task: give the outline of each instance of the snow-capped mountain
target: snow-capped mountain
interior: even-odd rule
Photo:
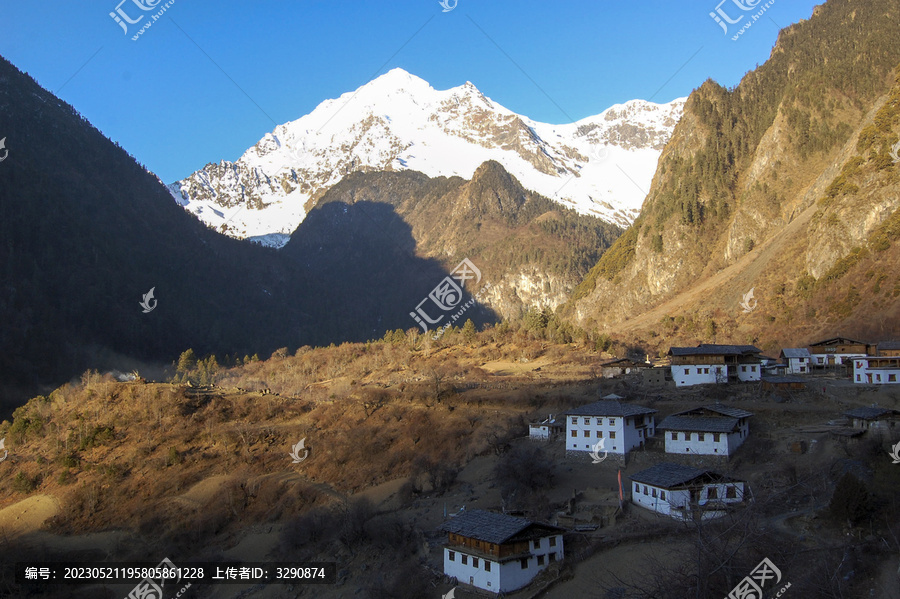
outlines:
[[[210,226],[236,237],[250,237],[277,248],[284,244],[319,196],[349,172],[416,170],[429,176],[471,177],[478,165],[495,159],[528,188],[586,214],[592,214],[626,227],[637,215],[648,190],[662,149],[683,112],[684,98],[663,105],[637,100],[614,106],[596,116],[566,125],[541,124],[511,111],[485,97],[471,82],[445,91],[434,90],[426,81],[396,68],[351,93],[321,103],[311,114],[277,127],[235,161],[210,164],[169,188],[178,202]]]

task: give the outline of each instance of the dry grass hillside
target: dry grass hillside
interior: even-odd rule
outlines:
[[[545,585],[550,596],[602,596],[597,589],[629,588],[632,596],[676,597],[693,579],[689,572],[700,568],[705,596],[713,597],[763,553],[778,556],[801,596],[868,596],[897,599],[884,589],[889,563],[900,550],[896,520],[900,507],[894,494],[900,478],[879,441],[843,441],[828,432],[847,407],[875,403],[900,408],[900,392],[860,388],[834,376],[819,377],[809,390],[783,397],[764,394],[756,385],[702,389],[646,388],[634,379],[599,379],[597,364],[603,357],[578,344],[553,344],[523,330],[500,336],[492,330],[426,347],[404,339],[285,352],[216,373],[210,386],[142,382],[119,383],[93,373],[30,402],[0,427],[11,454],[0,466],[0,552],[23,559],[189,561],[227,559],[255,561],[318,560],[338,562],[338,584],[325,587],[194,587],[195,597],[436,597],[452,588],[442,576],[439,527],[444,512],[462,508],[516,509],[531,517],[552,520],[569,509],[577,522],[596,524],[598,530],[566,534],[568,560],[518,597],[524,599]],[[723,522],[705,526],[699,552],[684,562],[684,546],[696,548],[698,530],[654,517],[627,504],[620,511],[616,490],[617,470],[625,477],[667,458],[656,442],[622,462],[611,459],[598,466],[565,454],[560,440],[540,445],[524,439],[527,421],[592,401],[612,391],[658,410],[660,417],[709,401],[725,401],[754,412],[751,438],[730,461],[704,459],[694,464],[748,480],[757,502]],[[829,516],[829,501],[844,472],[858,472],[867,487],[859,518],[844,523]],[[632,563],[656,563],[673,577],[669,595],[660,594],[629,574]],[[61,587],[41,596],[76,597],[124,597],[127,587]],[[11,561],[0,568],[0,594],[16,597],[32,596],[11,581]],[[302,438],[309,453],[295,464],[288,452]],[[835,582],[822,585],[821,569],[842,574]]]

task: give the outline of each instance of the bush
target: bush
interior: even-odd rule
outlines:
[[[870,495],[864,483],[848,472],[840,479],[830,502],[829,511],[834,519],[841,522],[847,521],[854,525],[872,513],[872,508]]]
[[[37,485],[37,481],[29,476],[25,472],[19,471],[13,480],[12,486],[15,491],[27,494],[35,490]]]

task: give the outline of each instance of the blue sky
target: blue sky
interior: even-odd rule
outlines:
[[[108,137],[116,141],[169,184],[212,162],[235,159],[277,125],[309,113],[322,101],[353,90],[394,67],[401,67],[443,90],[471,80],[483,93],[510,109],[542,122],[565,123],[598,113],[613,104],[637,98],[663,102],[687,95],[709,77],[729,87],[768,58],[779,28],[809,17],[817,1],[779,0],[736,41],[728,35],[709,16],[720,0],[680,2],[619,0],[567,1],[460,0],[451,12],[443,12],[437,0],[396,0],[391,2],[307,0],[258,0],[254,2],[177,0],[134,42],[131,38],[154,12],[142,12],[134,2],[164,5],[166,0],[126,0],[120,7],[131,19],[146,16],[126,34],[110,16],[121,0],[90,0],[78,3],[49,0],[18,2],[0,2],[0,54],[73,106]],[[734,19],[743,14],[732,2],[727,0],[721,9]]]

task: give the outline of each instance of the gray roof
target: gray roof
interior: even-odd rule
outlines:
[[[781,354],[786,358],[810,358],[811,354],[807,348],[783,348]]]
[[[544,524],[535,523],[523,518],[508,515],[484,510],[469,510],[445,522],[439,529],[443,531],[499,545],[524,531],[530,527],[535,526],[554,531],[563,529]]]
[[[835,345],[850,345],[854,344],[859,345],[866,345],[866,342],[862,341],[855,340],[847,338],[837,337],[839,338],[832,338],[813,343],[810,344],[810,347],[826,346]]]
[[[728,433],[737,429],[738,423],[738,418],[714,417],[705,417],[673,415],[664,419],[657,427],[659,430],[667,430],[701,432]]]
[[[900,415],[900,413],[896,410],[874,406],[872,407],[861,407],[852,409],[844,412],[844,415],[854,418],[868,419],[871,420],[886,415]]]
[[[747,418],[753,416],[753,413],[747,411],[739,408],[729,406],[719,403],[708,404],[677,413],[674,415],[689,415],[706,410],[725,416],[736,418]]]
[[[567,412],[566,415],[587,416],[613,416],[626,417],[639,415],[656,413],[657,410],[631,404],[624,403],[617,401],[604,401],[596,402],[573,409]]]
[[[702,470],[688,466],[672,463],[660,463],[628,477],[633,481],[647,484],[666,489],[670,489],[685,484],[702,477],[717,478],[726,478],[714,472]]]
[[[710,355],[736,355],[761,354],[761,350],[751,345],[727,345],[701,344],[695,347],[671,347],[668,354],[675,356]]]
[[[877,343],[877,347],[880,351],[881,349],[888,350],[900,350],[900,341],[888,341],[886,342]]]

